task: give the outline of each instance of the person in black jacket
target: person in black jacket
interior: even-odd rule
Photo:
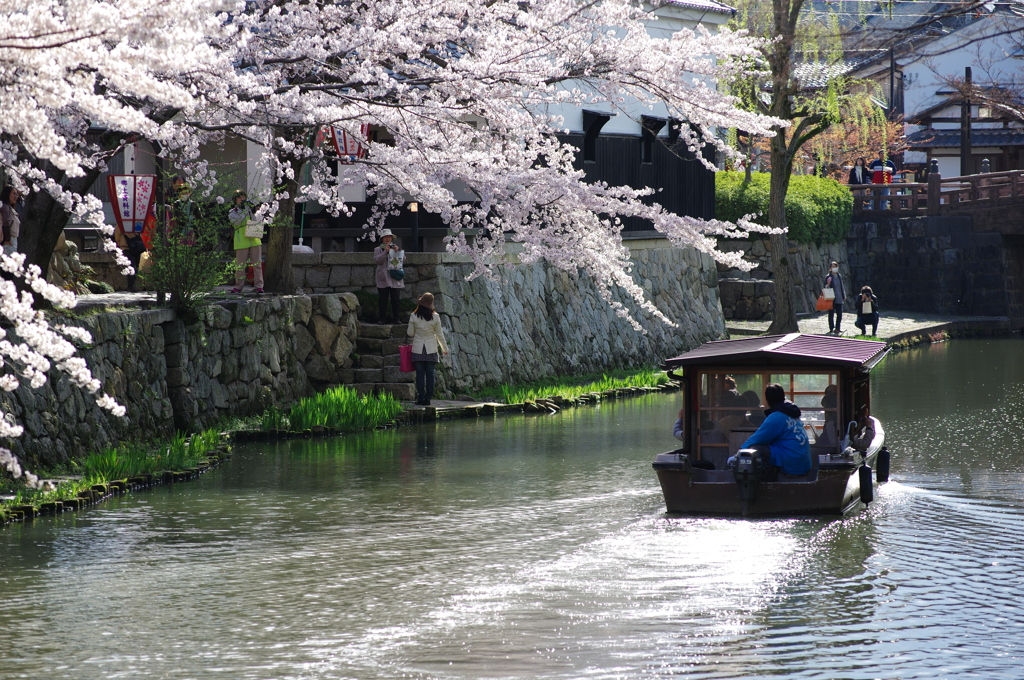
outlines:
[[[861,333],[866,335],[866,326],[871,324],[872,330],[871,335],[876,337],[879,318],[877,298],[869,286],[863,286],[857,299],[856,305],[857,309],[857,319],[855,322],[856,327],[860,329]]]
[[[867,166],[866,159],[862,157],[857,158],[853,167],[850,171],[848,181],[848,185],[863,185],[872,183],[871,174]]]

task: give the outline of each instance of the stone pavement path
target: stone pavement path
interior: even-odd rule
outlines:
[[[948,324],[965,322],[973,325],[992,326],[1007,322],[1006,317],[951,316],[913,312],[887,310],[881,313],[878,329],[878,339],[887,341],[909,333],[921,332],[927,330],[937,332]],[[748,321],[730,320],[725,323],[731,337],[738,337],[763,334],[767,331],[771,321]],[[801,332],[812,334],[825,334],[829,331],[827,313],[822,312],[814,316],[799,318],[798,325]],[[842,328],[844,337],[856,337],[860,331],[854,325],[856,314],[844,313]]]

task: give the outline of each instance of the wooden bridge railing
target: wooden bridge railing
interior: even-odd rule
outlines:
[[[1005,172],[989,173],[959,177],[943,178],[936,171],[929,174],[927,183],[903,183],[850,186],[854,199],[854,212],[879,211],[901,215],[938,215],[957,208],[977,208],[1018,203],[1024,207],[1024,169]]]

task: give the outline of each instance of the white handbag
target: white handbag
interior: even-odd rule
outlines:
[[[264,232],[265,222],[250,219],[246,224],[244,232],[244,235],[249,238],[254,238],[258,239],[263,237]]]
[[[825,299],[830,300],[835,300],[835,292],[833,288],[829,287],[822,288],[822,295]]]

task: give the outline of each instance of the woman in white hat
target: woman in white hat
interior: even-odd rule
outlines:
[[[386,315],[389,299],[392,313],[392,323],[399,323],[399,304],[400,290],[404,288],[404,251],[394,242],[394,236],[388,228],[381,231],[381,244],[374,249],[374,260],[376,264],[375,277],[378,290],[378,313],[379,323],[386,323]]]

